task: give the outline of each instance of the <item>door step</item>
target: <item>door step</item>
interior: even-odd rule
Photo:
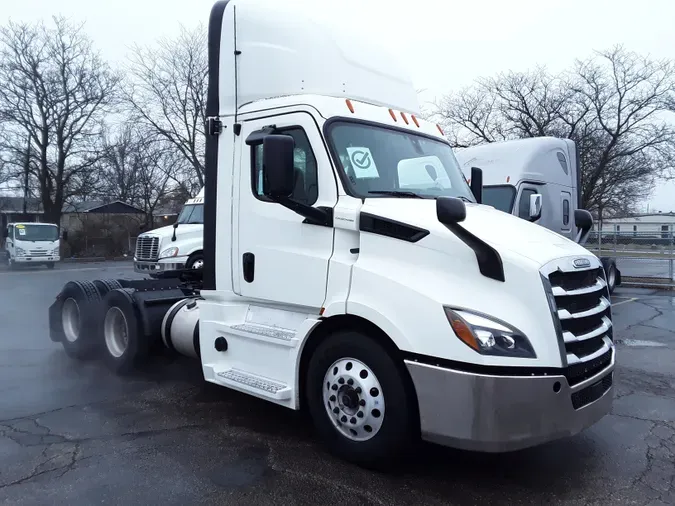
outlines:
[[[260,340],[271,343],[292,347],[297,346],[296,332],[293,330],[251,323],[242,323],[240,324],[230,325],[229,330],[232,333],[241,336]]]
[[[277,400],[288,400],[291,396],[291,389],[288,385],[266,378],[239,370],[235,369],[229,369],[229,370],[217,373],[216,375],[221,383],[227,386],[257,394],[261,396]]]

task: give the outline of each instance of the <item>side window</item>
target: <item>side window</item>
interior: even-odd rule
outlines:
[[[282,129],[279,133],[293,137],[295,142],[294,157],[295,179],[295,187],[291,196],[292,200],[308,205],[312,205],[318,200],[318,184],[317,163],[308,138],[303,129],[298,126],[286,129]],[[263,193],[263,174],[262,170],[263,146],[260,144],[251,148],[252,164],[252,187],[254,194],[258,199],[269,202],[270,201]]]
[[[569,200],[565,199],[563,201],[563,214],[562,212],[563,225],[567,226],[569,224],[570,216],[570,204]]]
[[[522,192],[519,203],[519,207],[518,216],[524,219],[529,219],[529,208],[530,196],[538,193],[532,189],[524,189]]]

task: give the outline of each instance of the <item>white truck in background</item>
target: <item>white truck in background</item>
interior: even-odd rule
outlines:
[[[140,234],[137,239],[134,255],[134,271],[140,273],[147,274],[153,277],[184,269],[202,269],[204,264],[203,247],[204,209],[204,190],[203,187],[195,197],[188,200],[183,207],[174,224],[156,229]]]
[[[475,451],[501,452],[524,448],[580,432],[607,414],[612,405],[615,352],[609,296],[600,260],[577,243],[544,228],[476,202],[478,172],[470,188],[440,127],[421,119],[415,86],[385,47],[336,22],[346,11],[342,4],[280,2],[268,0],[222,0],[213,6],[208,29],[209,59],[203,269],[186,269],[161,279],[70,281],[49,308],[50,338],[79,360],[97,355],[114,371],[121,374],[140,366],[156,344],[196,359],[206,381],[295,410],[306,409],[326,446],[345,459],[367,466],[394,463],[417,438]],[[592,224],[589,212],[577,210],[574,217],[587,235]],[[357,18],[354,22],[371,28],[378,20]],[[172,244],[157,244],[158,253]]]
[[[31,222],[9,223],[3,232],[6,260],[11,269],[21,265],[46,265],[50,270],[54,268],[56,263],[60,261],[60,245],[59,228],[56,224]],[[64,230],[64,239],[68,238]]]
[[[471,168],[476,167],[482,169],[482,203],[535,223],[571,239],[576,239],[580,233],[574,219],[574,212],[581,207],[581,175],[576,146],[573,140],[550,137],[535,137],[486,144],[454,150],[465,177],[471,178]],[[605,269],[610,295],[621,283],[621,274],[613,257],[601,257]]]

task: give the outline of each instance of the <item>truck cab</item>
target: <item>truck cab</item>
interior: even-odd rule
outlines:
[[[60,261],[60,246],[59,227],[55,224],[26,222],[27,223],[9,223],[3,232],[5,242],[6,258],[10,268],[14,268],[20,265],[44,265],[51,269]]]
[[[153,277],[184,269],[201,269],[203,265],[204,190],[202,188],[197,196],[187,201],[178,216],[174,224],[143,233],[138,236],[134,256],[134,268],[135,272],[147,274]]]
[[[482,169],[482,202],[504,212],[535,223],[574,241],[581,239],[574,217],[575,211],[581,208],[581,175],[576,146],[573,140],[550,137],[536,137],[485,144],[456,150],[456,156],[465,177],[470,178],[472,166]],[[621,275],[614,258],[602,257],[601,261],[607,274],[610,293],[621,283]]]
[[[101,297],[89,295],[96,287],[68,283],[50,310],[51,337],[76,356],[78,350],[99,349],[112,369],[123,372],[141,362],[139,356],[154,339],[197,360],[205,380],[294,410],[307,409],[322,440],[338,455],[366,466],[385,464],[401,456],[416,438],[469,450],[499,452],[515,450],[578,433],[611,411],[615,360],[611,307],[600,259],[569,238],[478,202],[472,191],[440,127],[421,118],[416,90],[409,75],[384,45],[364,39],[336,19],[340,14],[365,27],[378,19],[356,19],[340,5],[259,0],[217,1],[208,24],[209,70],[202,271],[183,271],[179,280],[99,281]],[[157,255],[174,246],[157,238]],[[577,221],[586,234],[592,225],[591,219]],[[89,314],[90,321],[80,324],[74,314]],[[80,329],[99,328],[98,335]]]

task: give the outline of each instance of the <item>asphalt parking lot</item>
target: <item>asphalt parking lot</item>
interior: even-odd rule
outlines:
[[[39,268],[17,272],[0,271],[0,504],[14,505],[91,504],[170,505],[205,504],[252,505],[263,504],[498,505],[608,505],[629,504],[658,506],[675,503],[675,293],[619,289],[613,299],[618,353],[617,385],[613,413],[577,437],[510,454],[482,455],[423,445],[417,458],[390,475],[379,474],[346,464],[326,454],[313,437],[309,422],[297,413],[203,382],[198,364],[187,360],[160,359],[141,374],[119,379],[93,362],[78,363],[67,358],[60,346],[50,341],[47,332],[47,309],[66,280],[134,277],[129,263],[59,265],[55,271]]]

